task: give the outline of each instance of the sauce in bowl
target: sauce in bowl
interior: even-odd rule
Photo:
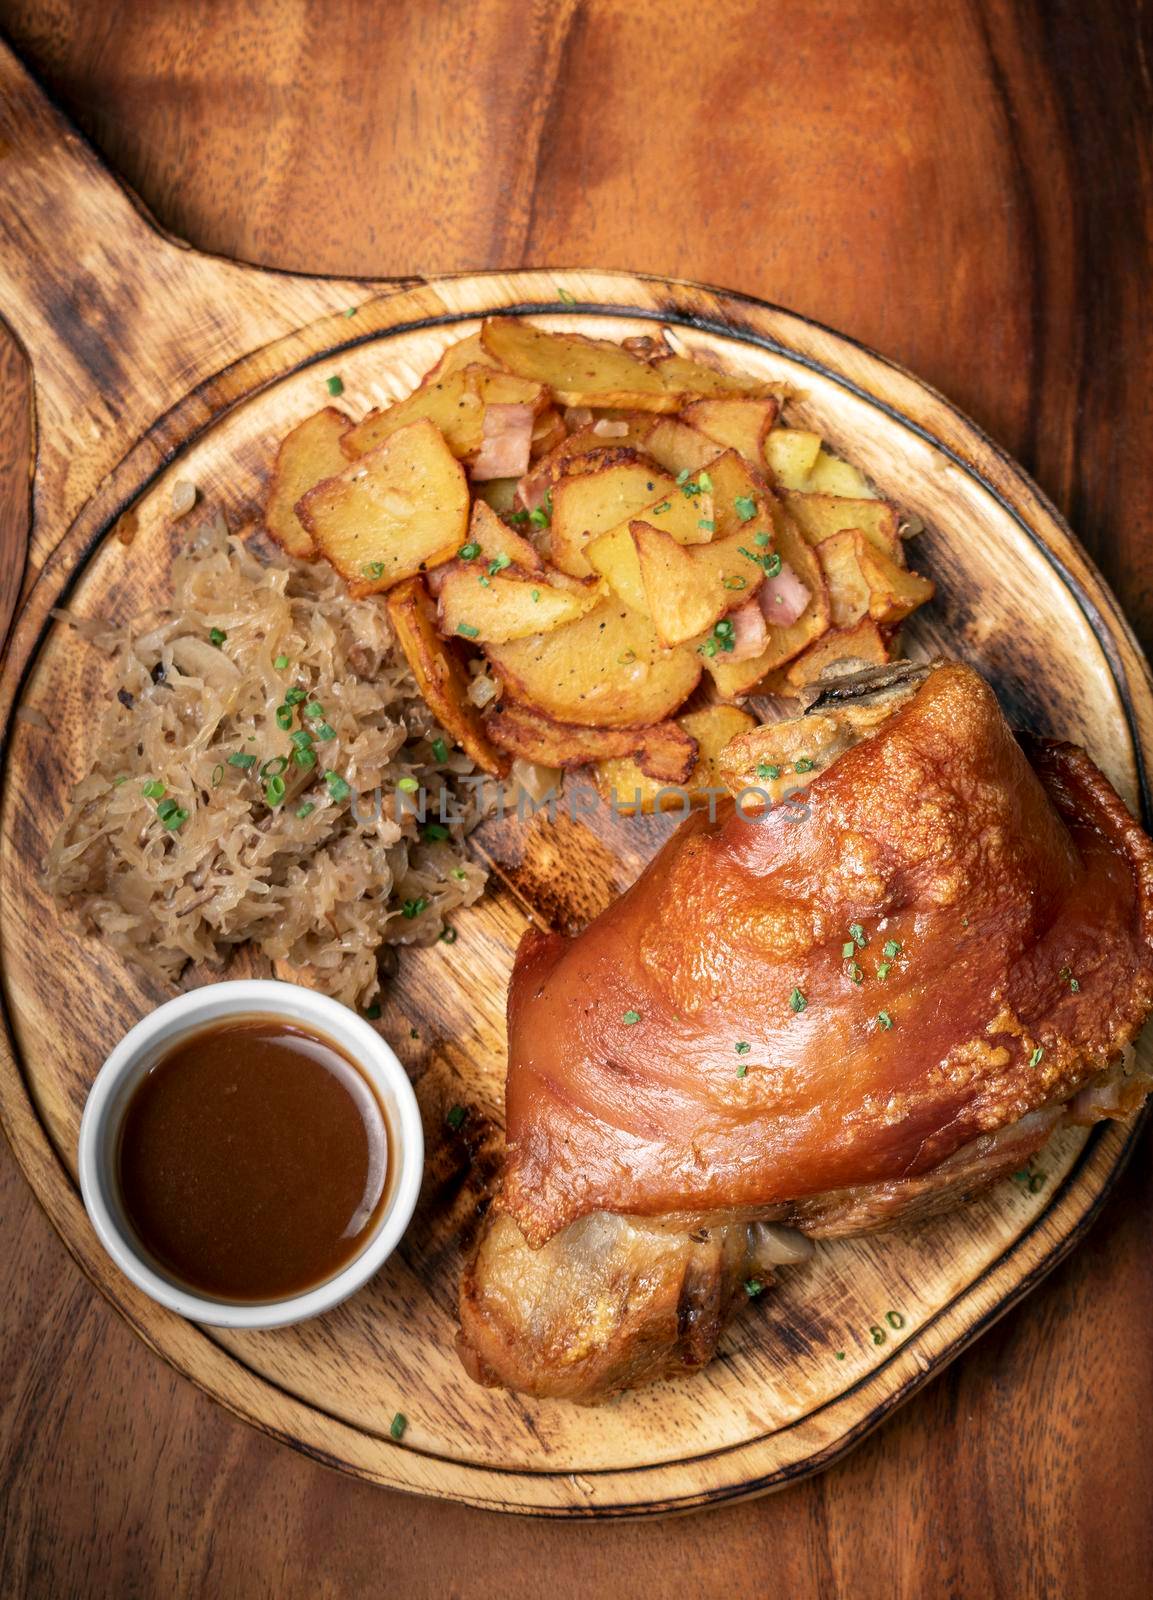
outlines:
[[[372,1086],[346,1054],[322,1035],[284,1018],[234,1015],[183,1036],[162,1055],[133,1093],[121,1123],[116,1164],[119,1195],[127,1220],[144,1249],[164,1271],[198,1293],[224,1300],[258,1302],[288,1298],[326,1282],[353,1260],[370,1237],[387,1199],[390,1162],[388,1123]]]

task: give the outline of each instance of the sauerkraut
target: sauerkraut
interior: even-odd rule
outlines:
[[[329,564],[261,559],[217,517],[200,528],[173,566],[171,606],[121,628],[62,614],[92,645],[114,656],[112,701],[89,766],[51,848],[46,869],[51,892],[78,916],[83,928],[156,977],[173,982],[187,962],[221,963],[230,947],[248,942],[280,969],[357,1008],[372,1006],[390,945],[432,941],[446,932],[448,914],[481,896],[486,874],[461,850],[464,836],[480,817],[483,793],[472,764],[435,723],[394,643],[379,599],[353,599]]]

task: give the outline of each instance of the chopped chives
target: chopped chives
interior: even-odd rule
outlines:
[[[635,1010],[630,1009],[623,1013],[621,1021],[626,1025],[634,1025],[641,1020],[640,1013]]]
[[[461,547],[458,553],[460,558],[466,561],[470,561],[476,558],[481,552],[481,548],[480,544],[474,541],[470,541]]]
[[[403,1413],[398,1412],[394,1416],[390,1425],[390,1434],[393,1439],[398,1441],[402,1439],[407,1426],[407,1419]]]
[[[351,786],[339,774],[329,769],[324,775],[326,784],[331,798],[338,802],[347,798],[351,792]]]
[[[751,1046],[748,1042],[742,1041],[737,1041],[734,1047],[737,1054],[742,1055],[748,1054],[751,1050]]]
[[[901,951],[902,947],[900,943],[894,940],[888,940],[883,947],[883,956],[890,961],[896,957]]]
[[[751,520],[756,514],[756,502],[751,496],[737,496],[734,501],[734,508],[739,519],[743,522]]]
[[[414,899],[408,899],[404,901],[401,910],[404,917],[410,920],[415,919],[426,907],[428,903],[425,897],[421,897]]]
[[[1038,1046],[1032,1053],[1030,1060],[1030,1066],[1035,1067],[1040,1064],[1044,1054],[1044,1046]]]
[[[276,657],[274,663],[275,670],[284,670],[291,664],[288,656],[281,654]]]
[[[397,782],[397,788],[403,791],[411,793],[419,790],[419,782],[416,778],[409,776],[403,776]]]
[[[790,1007],[794,1013],[801,1013],[807,1008],[807,998],[798,987],[794,987],[789,999],[789,1003]]]
[[[750,1278],[744,1285],[746,1293],[749,1298],[754,1298],[760,1295],[763,1291],[764,1285],[761,1280],[754,1278]]]
[[[252,754],[237,752],[228,757],[228,765],[244,770],[248,770],[256,764],[257,757]]]
[[[339,375],[331,375],[326,380],[326,387],[329,394],[334,397],[339,396],[343,393],[344,389],[343,381]]]
[[[265,779],[281,775],[288,765],[288,758],[283,756],[276,756],[266,761],[260,768],[259,776]]]
[[[305,802],[298,807],[295,814],[297,818],[303,819],[312,813],[316,805],[312,802]]]
[[[458,936],[458,931],[452,927],[446,927],[442,932],[440,936],[440,941],[452,946],[457,940]]]
[[[285,796],[286,785],[283,778],[278,775],[274,775],[267,779],[264,791],[266,800],[270,807],[275,807],[281,804]]]
[[[426,840],[438,841],[448,839],[450,835],[449,830],[445,825],[433,822],[425,825],[423,829],[423,835]]]
[[[143,785],[142,793],[146,798],[159,799],[165,795],[166,789],[164,783],[158,780],[150,780]]]
[[[467,623],[462,622],[458,626],[457,633],[465,637],[471,639],[475,639],[479,637],[479,628]]]
[[[882,1029],[888,1030],[893,1027],[893,1019],[887,1010],[882,1010],[877,1015],[877,1021]]]
[[[760,762],[756,769],[756,775],[761,778],[772,780],[778,779],[781,773],[781,769],[779,765],[771,763]]]
[[[295,706],[307,699],[307,691],[299,687],[294,687],[285,692],[285,703],[291,706]]]
[[[447,1125],[455,1131],[459,1130],[465,1121],[467,1116],[466,1108],[458,1104],[451,1107],[447,1113],[445,1119]]]
[[[227,638],[227,633],[217,627],[213,627],[210,631],[209,636],[210,641],[215,647],[220,648]]]
[[[432,749],[434,760],[439,763],[445,762],[448,757],[448,749],[444,739],[437,738],[432,741]]]
[[[286,731],[291,727],[293,718],[293,708],[286,704],[283,704],[276,708],[275,719],[278,725],[281,729]]]

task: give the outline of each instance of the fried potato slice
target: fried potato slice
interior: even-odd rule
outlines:
[[[678,407],[678,394],[670,391],[655,368],[615,343],[590,339],[576,334],[547,331],[518,318],[486,319],[481,334],[485,350],[511,372],[550,388],[561,405],[615,407],[673,413]]]
[[[499,369],[500,364],[482,345],[480,329],[450,344],[445,350],[439,360],[426,376],[425,381],[441,379],[468,366],[481,365]]]
[[[440,726],[482,770],[497,777],[506,774],[510,765],[507,756],[492,744],[485,732],[480,712],[468,698],[469,677],[457,645],[439,638],[435,625],[433,605],[421,577],[406,578],[389,592],[386,602],[388,616],[398,643],[412,671],[418,688]]]
[[[607,532],[591,539],[585,547],[584,555],[594,572],[604,577],[615,594],[632,608],[648,614],[648,603],[629,518]],[[676,492],[643,509],[642,520],[684,545],[707,543],[713,538],[713,532],[701,526],[703,520],[699,500]]]
[[[732,739],[756,727],[756,721],[751,715],[732,706],[714,705],[676,718],[677,725],[697,742],[697,758],[689,775],[675,784],[679,792],[665,793],[671,780],[649,775],[637,760],[622,757],[600,761],[597,766],[596,781],[599,792],[621,815],[650,814],[683,809],[685,795],[693,808],[706,807],[712,794],[724,787],[717,765],[719,755]]]
[[[547,394],[540,385],[488,366],[474,364],[423,382],[411,395],[385,409],[372,411],[343,437],[343,450],[350,460],[360,458],[405,426],[425,417],[439,429],[452,453],[460,460],[469,461],[477,455],[482,445],[485,408],[490,404],[528,404],[538,412],[547,406]]]
[[[735,797],[749,790],[759,790],[775,804],[804,788],[838,755],[853,742],[851,730],[836,717],[812,714],[803,717],[762,725],[734,739],[719,755],[717,765],[721,779]]]
[[[681,705],[696,686],[702,670],[701,658],[694,650],[664,650],[649,619],[615,600],[605,600],[580,620],[543,634],[484,649],[510,700],[535,707],[554,720],[587,726],[636,727],[662,722]]]
[[[469,493],[465,472],[432,422],[424,418],[408,425],[336,475],[312,488],[297,504],[297,514],[318,548],[347,582],[354,598],[385,590],[401,580],[451,558],[464,541],[469,515]]]
[[[674,784],[686,782],[695,765],[698,747],[692,735],[674,721],[666,721],[649,727],[635,728],[590,727],[557,722],[530,708],[512,704],[486,718],[487,733],[494,743],[512,754],[548,767],[570,768],[635,755],[637,769],[648,782]]]
[[[808,490],[810,474],[820,454],[822,442],[819,434],[789,427],[776,427],[769,430],[764,443],[764,459],[772,480],[780,490]]]
[[[301,422],[282,439],[277,453],[264,514],[264,524],[269,535],[291,556],[304,559],[315,558],[317,551],[312,538],[296,513],[297,502],[315,485],[341,472],[346,464],[340,441],[351,425],[351,419],[337,407],[326,407]]]
[[[681,415],[684,421],[723,447],[735,449],[754,470],[762,472],[765,466],[765,440],[778,415],[779,405],[775,398],[767,396],[762,398],[727,397],[702,399],[687,406]]]
[[[871,591],[869,582],[862,570],[861,564],[867,544],[863,534],[857,529],[846,529],[823,539],[816,549],[829,588],[831,621],[834,628],[850,627],[868,614]]]
[[[683,471],[694,474],[704,468],[722,452],[723,446],[676,418],[662,416],[650,431],[644,445],[646,454],[659,466],[675,477]]]
[[[671,648],[699,638],[729,611],[751,598],[765,578],[765,568],[754,558],[753,523],[748,534],[735,532],[704,545],[684,546],[646,522],[638,520],[630,524],[646,601],[646,610],[663,645]]]
[[[554,489],[549,538],[551,559],[560,570],[580,579],[592,575],[593,570],[584,552],[590,539],[616,526],[662,498],[671,498],[677,489],[673,480],[649,464],[634,460],[561,478]]]
[[[854,466],[833,456],[822,447],[812,468],[806,488],[809,492],[826,493],[847,498],[866,499],[875,499],[879,498],[861,472]]]
[[[545,565],[534,545],[508,525],[486,501],[478,498],[473,504],[468,531],[468,543],[479,545],[478,563],[489,564],[495,559],[528,572],[542,572]]]
[[[823,493],[783,491],[782,498],[807,539],[815,545],[847,528],[858,529],[876,549],[902,567],[905,563],[895,507],[887,502],[876,499],[854,499]]]
[[[822,569],[815,552],[807,543],[779,501],[768,501],[768,509],[773,518],[773,547],[810,591],[811,599],[802,616],[789,626],[769,625],[769,644],[761,656],[742,662],[730,663],[721,651],[704,662],[719,694],[728,699],[749,693],[770,674],[801,653],[828,629],[830,620],[830,598]]]
[[[666,387],[680,396],[760,396],[769,393],[769,385],[746,374],[731,373],[682,355],[671,354],[657,358],[652,364],[653,370],[659,373]]]
[[[552,586],[543,575],[510,569],[494,572],[478,561],[454,563],[441,584],[438,600],[439,630],[445,636],[498,644],[546,632],[578,619],[594,608],[603,597],[603,586],[596,584],[566,588]]]
[[[829,630],[789,665],[774,688],[775,692],[793,693],[816,682],[826,668],[837,662],[850,660],[873,666],[885,665],[889,659],[889,652],[884,638],[875,622],[870,617],[864,617],[851,627]]]
[[[935,585],[931,580],[900,566],[872,546],[866,546],[859,556],[860,571],[870,590],[868,609],[873,622],[890,625],[900,623],[913,611],[931,599],[935,592]]]

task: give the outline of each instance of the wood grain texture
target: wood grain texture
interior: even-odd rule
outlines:
[[[225,247],[283,264],[382,271],[549,259],[629,262],[737,283],[833,320],[902,357],[996,427],[1080,517],[1139,621],[1147,623],[1148,545],[1143,543],[1148,361],[1140,299],[1148,241],[1140,131],[1148,106],[1129,14],[1108,25],[1046,7],[1046,16],[942,7],[928,38],[899,7],[828,8],[801,49],[775,7],[727,8],[717,54],[746,84],[766,31],[778,46],[741,118],[723,133],[667,65],[677,18],[671,6],[587,6],[575,13],[536,141],[499,147],[504,193],[530,197],[532,216],[471,254],[433,261],[455,227],[493,222],[444,151],[419,136],[475,89],[484,113],[467,138],[495,150],[502,66],[532,34],[502,6],[475,8],[478,33],[462,53],[450,7],[389,7],[406,26],[370,35],[376,54],[355,63],[360,18],[298,18],[261,40],[259,7],[190,32],[186,17],[118,27],[114,8],[82,26],[65,8],[36,8],[41,55],[130,128],[134,111],[157,117],[148,150],[158,211],[200,188],[204,215],[234,230]],[[877,1580],[876,1547],[889,1552],[894,1592],[1087,1592],[1102,1582],[1125,1594],[1148,1567],[1149,1463],[1137,1450],[1136,1420],[1149,1402],[1149,1369],[1133,1333],[1149,1315],[1149,1265],[1137,1218],[1112,1207],[1111,1223],[1062,1275],[1064,1297],[1047,1288],[944,1380],[864,1451],[829,1477],[762,1505],[662,1529],[570,1530],[497,1530],[464,1512],[424,1521],[405,1503],[387,1523],[394,1574],[408,1592],[532,1592],[534,1564],[547,1560],[552,1584],[650,1593],[673,1571],[690,1591],[758,1592],[766,1562],[789,1590],[852,1593]],[[337,1526],[345,1587],[378,1572],[382,1541],[379,1494],[335,1512],[337,1484],[297,1461],[282,1467],[330,1487],[289,1490],[248,1439],[217,1473],[201,1437],[194,1484],[167,1478],[195,1554],[186,1562],[145,1532],[116,1539],[126,1503],[132,1527],[158,1527],[166,1509],[149,1485],[157,1455],[124,1473],[119,1499],[100,1494],[94,1518],[65,1512],[67,1491],[83,1506],[101,1466],[92,1444],[65,1468],[50,1442],[67,1434],[62,1411],[37,1408],[52,1362],[20,1377],[13,1406],[23,1449],[42,1462],[55,1542],[36,1494],[20,1493],[10,1547],[34,1584],[77,1583],[92,1553],[128,1585],[230,1586],[214,1559],[222,1518],[197,1519],[189,1500],[243,1506],[249,1540],[230,1539],[231,1578],[258,1593],[325,1572],[315,1549],[299,1568],[286,1556],[319,1527]],[[375,171],[417,172],[389,196],[389,227],[372,240],[339,191],[347,124],[324,126],[311,109],[360,81],[365,106],[381,93],[382,65],[393,72],[389,129],[365,125]],[[257,61],[248,89],[272,80],[270,51],[281,61],[279,90],[243,109],[230,74]],[[860,110],[883,105],[898,155],[858,136]],[[305,216],[282,203],[301,169],[328,174]],[[643,50],[614,75],[605,54],[639,33],[666,48]],[[435,47],[422,72],[391,48],[398,34]],[[111,1420],[125,1392],[77,1395]],[[254,174],[280,173],[278,201],[252,195]],[[109,127],[113,155],[132,176],[134,150]],[[219,143],[221,126],[249,118],[246,137]],[[814,110],[804,120],[786,116],[801,88]],[[426,192],[435,178],[447,199],[430,217]],[[868,214],[853,205],[865,156]],[[259,250],[247,243],[263,207],[267,232]],[[714,192],[721,173],[736,173],[740,190]],[[473,48],[492,78],[466,73]],[[886,48],[861,46],[870,22]],[[1036,285],[1022,317],[1020,284]],[[958,1531],[941,1543],[950,1508]]]

